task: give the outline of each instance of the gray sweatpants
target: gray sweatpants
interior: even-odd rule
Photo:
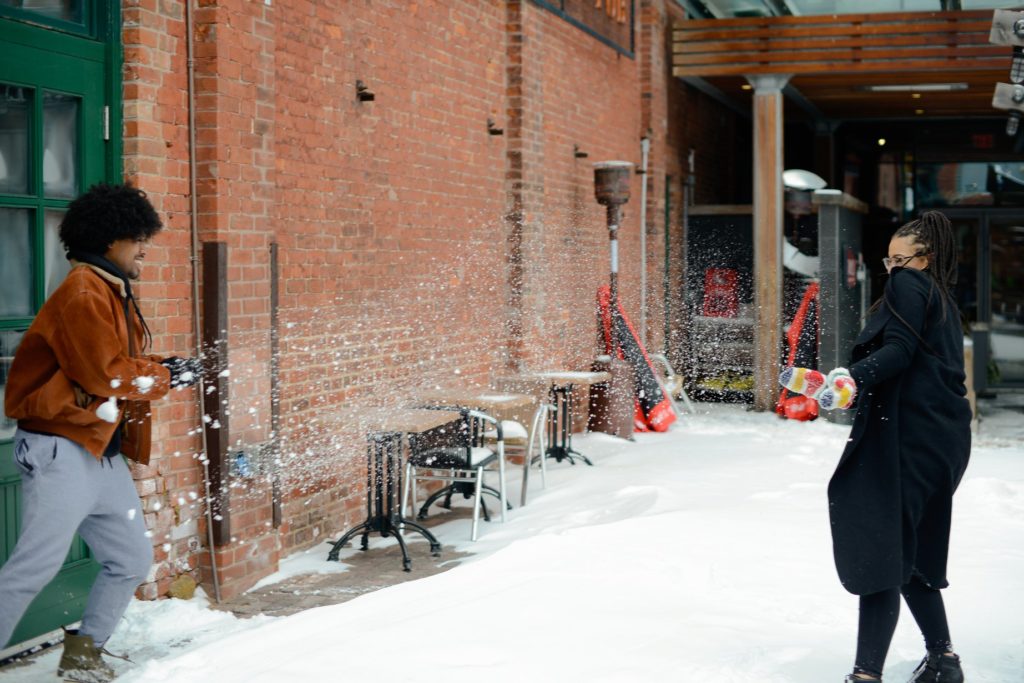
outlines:
[[[89,595],[79,633],[92,636],[97,645],[105,643],[126,609],[137,586],[145,579],[153,560],[152,544],[147,537],[140,502],[127,465],[121,457],[98,460],[79,445],[65,438],[17,430],[14,440],[14,459],[22,478],[22,516],[21,533],[13,552],[0,570],[0,648],[6,643],[31,601],[61,569],[76,531],[86,541],[101,570]]]

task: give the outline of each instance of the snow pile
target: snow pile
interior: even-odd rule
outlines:
[[[284,618],[241,621],[207,609],[204,601],[135,603],[107,647],[131,654],[135,664],[116,663],[123,683],[186,682],[302,682],[330,676],[377,683],[406,681],[491,682],[540,681],[763,683],[819,683],[841,680],[853,663],[858,601],[839,586],[832,563],[825,488],[849,429],[824,422],[799,423],[717,406],[706,415],[686,416],[668,434],[638,434],[633,443],[595,434],[573,440],[576,447],[594,460],[596,467],[550,463],[546,491],[534,475],[528,505],[511,511],[508,522],[484,525],[478,543],[469,542],[469,519],[458,519],[435,528],[446,549],[474,552],[475,557],[450,571]],[[955,506],[947,604],[954,639],[970,683],[1008,683],[1024,680],[1024,481],[1024,441],[979,440]],[[905,681],[923,654],[923,644],[905,607],[886,666],[886,680]],[[0,683],[23,683],[53,672],[59,652],[33,664],[35,678],[0,671]],[[310,561],[326,551],[300,554],[304,569],[337,571],[339,564]],[[414,563],[428,552],[417,536],[411,535]],[[357,564],[361,555],[353,550],[344,561]],[[511,468],[509,480],[518,485],[518,468]],[[374,535],[372,545],[393,544]]]

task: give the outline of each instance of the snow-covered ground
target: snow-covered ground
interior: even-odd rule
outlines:
[[[667,681],[691,683],[838,683],[852,666],[858,601],[839,586],[832,563],[825,488],[849,430],[823,421],[798,424],[728,406],[699,406],[702,414],[684,416],[668,434],[640,434],[632,443],[593,433],[574,442],[595,461],[595,467],[551,465],[546,490],[534,489],[527,507],[514,509],[507,524],[486,524],[477,543],[468,542],[468,520],[455,520],[437,528],[444,546],[475,554],[451,571],[384,589],[342,604],[310,610],[289,617],[242,620],[208,608],[203,600],[133,603],[109,648],[131,654],[134,664],[117,663],[121,683],[307,681],[335,678],[355,682],[442,681]],[[1024,446],[1018,413],[984,423],[956,501],[946,602],[953,636],[970,683],[1024,682]],[[905,606],[885,670],[887,681],[905,681],[923,654],[923,643]],[[60,653],[41,656],[33,666],[0,672],[0,683],[47,680]],[[286,560],[279,578],[303,569],[329,568],[322,547]]]

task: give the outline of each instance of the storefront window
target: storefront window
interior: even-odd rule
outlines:
[[[1024,206],[1024,165],[1019,161],[1003,163],[993,162],[940,163],[919,164],[916,169],[915,186],[920,208],[936,208],[958,206]]]

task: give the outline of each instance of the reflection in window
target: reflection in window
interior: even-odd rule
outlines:
[[[32,296],[31,219],[31,211],[24,209],[0,208],[0,317],[17,317],[33,315]]]
[[[25,10],[50,18],[79,24],[83,24],[83,0],[0,0],[0,5]]]
[[[25,194],[29,193],[29,176],[28,147],[32,91],[28,89],[4,84],[0,84],[0,193]]]
[[[66,257],[66,252],[59,238],[59,226],[66,212],[62,210],[47,210],[44,215],[44,249],[45,295],[47,299],[52,293],[63,281],[70,269],[70,264]]]
[[[1015,220],[995,222],[991,224],[991,305],[992,320],[991,329],[992,357],[998,370],[1000,383],[1024,384],[1024,226]]]
[[[43,180],[45,197],[73,198],[76,193],[77,183],[76,170],[79,98],[56,93],[46,92],[43,98]]]
[[[897,215],[902,215],[903,209],[903,196],[900,172],[900,160],[895,158],[890,154],[883,154],[879,161],[877,179],[877,205],[888,209]]]
[[[922,208],[957,206],[1015,206],[1024,205],[1024,164],[1017,162],[994,162],[942,163],[919,164],[916,171],[916,188]]]
[[[3,404],[7,377],[15,351],[23,335],[23,331],[3,330],[0,334],[0,404]],[[16,427],[16,422],[8,418],[0,410],[0,440],[7,440],[12,438]]]

